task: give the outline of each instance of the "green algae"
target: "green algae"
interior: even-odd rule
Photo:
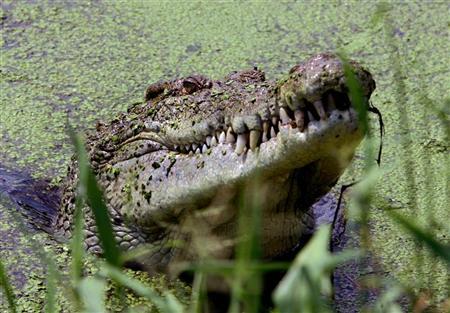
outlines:
[[[65,130],[67,120],[77,129],[83,131],[94,127],[97,119],[109,120],[118,112],[125,111],[128,105],[141,101],[148,83],[194,73],[201,73],[218,79],[233,70],[257,66],[265,70],[267,78],[280,78],[298,61],[313,53],[343,49],[348,56],[366,65],[374,75],[378,87],[371,101],[383,112],[386,125],[383,160],[384,175],[375,188],[370,215],[374,245],[387,271],[412,285],[427,286],[440,299],[449,295],[449,270],[420,247],[383,213],[384,209],[393,207],[414,218],[444,242],[449,242],[449,187],[448,135],[434,108],[440,109],[448,122],[448,87],[450,83],[448,56],[449,9],[447,3],[393,3],[389,13],[393,18],[392,32],[387,34],[381,23],[373,23],[372,17],[378,8],[375,2],[364,2],[340,4],[336,2],[311,3],[273,2],[227,2],[223,3],[183,2],[174,6],[171,2],[136,1],[100,3],[83,2],[71,4],[60,2],[6,2],[1,3],[0,114],[0,163],[31,170],[38,177],[63,177],[72,149]],[[9,265],[31,257],[27,254],[2,248],[1,257]],[[362,171],[359,159],[344,179],[348,181]],[[402,70],[396,74],[392,63],[394,58]],[[23,264],[17,271],[30,272],[30,268]],[[401,114],[408,114],[408,125],[402,122]],[[403,91],[399,92],[397,83],[401,78]],[[394,45],[389,44],[387,38],[392,38]]]
[[[58,284],[55,295],[55,312],[78,312],[72,290],[69,277],[65,276],[68,270],[67,265],[71,263],[71,257],[68,247],[64,245],[55,246],[51,245],[42,238],[32,238],[39,242],[50,258],[55,260],[58,270],[63,276],[59,277]],[[48,287],[45,282],[48,278],[46,271],[38,270],[30,271],[30,268],[17,268],[16,270],[24,271],[28,273],[26,282],[23,288],[17,289],[15,291],[17,301],[16,306],[18,312],[41,312],[47,303],[46,294]],[[147,299],[138,295],[130,289],[124,289],[112,280],[102,280],[105,285],[104,294],[106,295],[105,306],[107,312],[122,312],[127,309],[134,309],[143,312],[159,312],[154,304]],[[165,277],[161,275],[151,277],[146,273],[137,272],[130,270],[125,270],[124,275],[154,289],[158,295],[166,294],[168,291],[174,294],[182,304],[187,306],[190,300],[191,289],[179,280],[169,280]],[[94,256],[88,256],[83,262],[84,275],[88,277],[96,277],[97,280],[101,264]],[[0,300],[0,311],[7,311],[7,305]],[[119,294],[119,292],[123,293],[122,297],[113,296]],[[30,258],[39,259],[35,255]],[[22,258],[27,256],[21,255]],[[27,246],[25,242],[23,246]]]

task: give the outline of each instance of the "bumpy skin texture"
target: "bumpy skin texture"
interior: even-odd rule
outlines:
[[[293,67],[285,79],[278,82],[266,81],[264,72],[257,69],[235,72],[220,81],[213,81],[200,75],[153,84],[145,91],[145,102],[132,107],[109,124],[97,124],[97,130],[87,136],[87,146],[93,169],[104,191],[117,239],[123,249],[128,250],[145,243],[152,245],[151,253],[138,259],[150,271],[166,271],[173,262],[196,259],[206,255],[221,258],[232,258],[236,242],[238,202],[246,185],[257,180],[260,187],[260,214],[262,221],[262,253],[264,258],[275,258],[296,248],[301,237],[313,223],[309,209],[314,202],[330,190],[349,163],[363,135],[358,126],[357,116],[348,97],[342,62],[333,54],[319,54]],[[70,167],[55,228],[64,235],[70,235],[77,183],[77,165],[75,160]],[[370,74],[353,60],[350,64],[360,83],[367,102],[376,85]],[[101,253],[90,209],[86,207],[86,246],[90,252]]]

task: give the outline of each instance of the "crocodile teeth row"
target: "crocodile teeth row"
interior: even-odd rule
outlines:
[[[326,121],[332,110],[346,110],[350,104],[349,98],[346,94],[334,92],[329,92],[322,97],[323,98],[310,103],[303,102],[303,105],[299,106],[294,110],[288,107],[283,105],[279,108],[278,115],[273,115],[269,120],[263,120],[258,122],[260,129],[253,129],[240,133],[234,131],[233,126],[229,126],[226,130],[217,131],[213,134],[207,136],[204,143],[193,143],[188,145],[174,146],[175,150],[185,153],[192,152],[198,154],[207,152],[209,148],[222,144],[230,144],[235,146],[235,153],[239,155],[250,149],[254,152],[260,144],[268,141],[272,138],[276,137],[281,127],[298,128],[299,132],[304,132],[310,122],[315,120]],[[302,102],[294,99],[297,104]],[[242,131],[242,129],[236,128],[237,129]]]

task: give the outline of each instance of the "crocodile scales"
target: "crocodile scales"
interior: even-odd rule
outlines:
[[[221,259],[233,258],[236,241],[238,211],[237,198],[241,189],[257,177],[268,192],[260,211],[262,222],[262,257],[272,259],[296,248],[299,241],[313,221],[308,211],[312,204],[331,189],[350,162],[358,145],[364,136],[358,124],[358,118],[349,95],[342,62],[334,54],[322,53],[294,66],[283,80],[276,82],[266,80],[264,72],[256,68],[232,73],[219,82],[199,75],[151,84],[145,92],[145,101],[134,106],[108,124],[98,123],[96,130],[88,134],[86,144],[92,167],[103,190],[117,240],[122,250],[130,250],[143,244],[150,244],[152,252],[138,260],[148,271],[165,272],[176,262],[197,259],[201,253]],[[70,236],[72,227],[77,185],[77,162],[73,159],[64,185],[62,201],[52,226],[59,235]],[[85,244],[88,251],[99,254],[101,250],[94,220],[89,208],[85,208]],[[350,61],[350,66],[361,85],[366,101],[376,87],[370,73],[356,62]],[[195,233],[200,228],[203,252],[198,252]],[[175,247],[172,241],[183,242]]]

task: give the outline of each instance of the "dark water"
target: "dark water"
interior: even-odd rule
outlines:
[[[21,291],[32,275],[45,271],[46,265],[42,263],[41,259],[37,252],[42,251],[43,245],[44,244],[30,238],[42,229],[48,231],[59,199],[59,194],[56,188],[50,188],[48,182],[36,180],[24,172],[12,171],[0,164],[0,257],[7,268],[10,281],[17,291]],[[0,297],[0,302],[4,301]]]
[[[53,223],[60,200],[60,192],[58,188],[50,185],[49,181],[35,179],[26,173],[10,170],[0,164],[0,193],[14,203],[15,209],[20,213],[26,217],[27,223],[38,229],[41,229],[47,232],[51,232],[51,228]]]

